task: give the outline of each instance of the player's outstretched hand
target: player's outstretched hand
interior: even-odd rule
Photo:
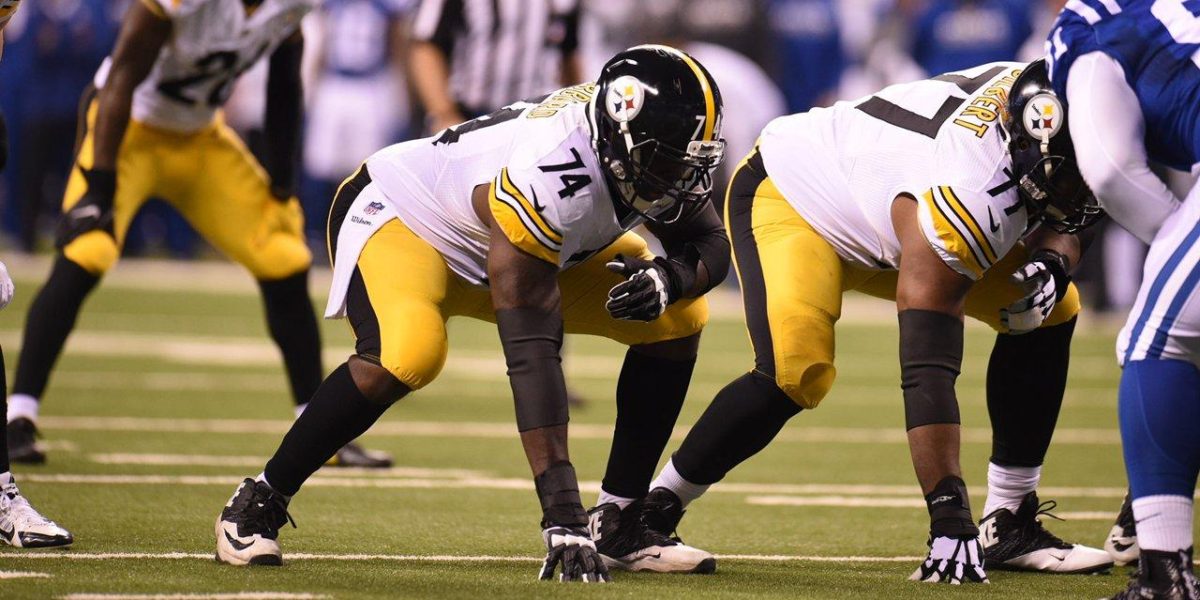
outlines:
[[[0,262],[0,309],[5,308],[11,301],[15,292],[15,287],[13,282],[4,263]]]
[[[581,527],[551,526],[544,529],[542,533],[547,547],[547,555],[539,573],[539,580],[551,580],[556,570],[560,571],[559,580],[564,582],[577,581],[588,583],[601,583],[610,581],[608,571],[586,529]]]
[[[669,276],[664,267],[653,261],[618,254],[606,265],[609,270],[624,276],[628,279],[610,289],[606,308],[614,319],[645,321],[652,321],[660,317],[671,301],[670,294]]]
[[[82,169],[87,188],[82,197],[61,216],[56,232],[56,247],[61,249],[82,234],[95,230],[102,230],[115,237],[113,225],[113,209],[116,186],[116,176],[114,172]]]
[[[954,537],[940,536],[933,539],[928,556],[910,577],[909,580],[936,583],[946,583],[957,585],[964,583],[990,583],[983,567],[983,553],[978,539],[974,537]]]

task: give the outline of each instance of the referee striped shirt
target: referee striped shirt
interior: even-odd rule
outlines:
[[[412,39],[436,44],[448,56],[451,91],[464,115],[470,117],[488,113],[517,100],[548,92],[559,87],[562,60],[578,48],[579,0],[421,0],[413,22]]]

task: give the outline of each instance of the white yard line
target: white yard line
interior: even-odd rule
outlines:
[[[19,571],[0,571],[0,579],[10,579],[33,578],[49,578],[52,576],[47,573]]]
[[[280,592],[236,592],[238,593],[176,594],[118,594],[96,593],[75,593],[58,597],[64,600],[308,600],[329,598],[332,596],[320,594]]]
[[[749,496],[745,498],[746,504],[766,506],[823,507],[846,508],[927,508],[924,500],[919,497],[872,497],[850,496],[790,496],[764,495],[762,496]],[[1118,515],[1114,512],[1094,511],[1064,511],[1053,514],[1064,520],[1088,520],[1111,521]]]
[[[716,484],[710,491],[717,493],[749,494],[749,503],[765,505],[821,505],[857,507],[891,506],[902,507],[925,507],[917,487],[904,485],[804,484],[731,483]],[[304,484],[311,487],[401,489],[460,489],[533,490],[533,484],[529,479],[481,476],[477,471],[461,470],[458,476],[451,476],[456,471],[429,469],[427,476],[391,477],[385,470],[369,476],[362,472],[347,472],[341,469],[323,469]],[[238,475],[97,474],[54,474],[22,472],[19,480],[40,483],[129,485],[161,485],[234,486],[244,476]],[[1125,494],[1124,488],[1050,486],[1038,490],[1043,497],[1120,499]],[[580,481],[581,492],[599,492],[599,481]]]
[[[63,430],[88,431],[139,431],[181,433],[284,433],[291,427],[292,421],[263,419],[207,419],[77,416],[47,416],[39,418],[39,424],[44,431]],[[386,421],[375,424],[370,431],[370,435],[409,437],[489,438],[510,439],[516,437],[516,425],[505,422]],[[780,441],[812,443],[890,444],[908,444],[904,428],[806,427],[799,425],[780,432],[776,439]],[[1115,429],[1059,428],[1055,433],[1055,443],[1065,445],[1120,445],[1119,432]],[[571,439],[611,439],[613,426],[597,424],[571,424],[570,431]],[[991,443],[992,433],[990,428],[962,428],[962,441],[970,443]],[[677,427],[673,434],[673,439],[683,439],[689,428]]]
[[[245,455],[197,455],[163,454],[110,453],[89,455],[89,460],[101,464],[175,466],[219,466],[262,467],[269,457]],[[481,477],[485,475],[482,471],[463,469],[447,469],[399,466],[388,468],[378,469],[337,468],[336,473],[380,477],[456,478]]]
[[[521,562],[540,563],[543,558],[535,556],[468,555],[406,555],[384,554],[331,554],[285,553],[284,561],[376,561],[446,563]],[[212,553],[92,553],[70,552],[23,553],[20,558],[27,559],[96,560],[196,560],[213,561]],[[832,556],[800,555],[718,554],[716,558],[728,560],[767,562],[895,562],[918,561],[924,558],[919,556]]]

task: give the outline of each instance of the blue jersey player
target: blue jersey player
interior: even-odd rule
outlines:
[[[1138,578],[1118,598],[1199,598],[1200,592],[1193,571],[1193,496],[1200,467],[1200,239],[1200,185],[1195,188],[1180,201],[1150,170],[1150,161],[1178,169],[1195,169],[1200,163],[1200,0],[1069,0],[1056,22],[1047,44],[1054,92],[1068,102],[1069,126],[1082,173],[1104,207],[1117,222],[1150,246],[1142,287],[1118,343],[1118,357],[1124,368],[1119,393],[1119,416],[1142,566]]]

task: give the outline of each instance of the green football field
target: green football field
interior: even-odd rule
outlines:
[[[396,405],[365,438],[366,445],[393,453],[399,466],[387,472],[320,471],[290,505],[298,526],[281,534],[286,564],[280,568],[237,568],[214,563],[213,521],[241,477],[257,474],[289,425],[292,412],[280,363],[268,338],[252,282],[235,268],[214,264],[123,263],[90,301],[48,390],[41,423],[51,460],[44,466],[15,468],[21,488],[39,510],[73,531],[77,543],[67,551],[0,551],[0,598],[98,597],[329,598],[600,596],[639,598],[679,597],[900,598],[918,597],[1097,598],[1123,588],[1128,574],[1122,567],[1101,576],[1054,576],[991,572],[992,585],[953,588],[906,581],[924,552],[927,516],[913,477],[904,435],[894,320],[890,307],[859,299],[848,304],[838,339],[839,382],[820,408],[797,416],[766,451],[743,465],[690,509],[679,530],[685,540],[719,555],[718,572],[710,576],[619,574],[605,587],[536,582],[541,547],[537,501],[512,420],[512,406],[496,333],[484,323],[451,320],[451,352],[445,370],[434,384]],[[1115,410],[1117,373],[1112,348],[1116,325],[1092,319],[1078,329],[1067,398],[1043,477],[1042,497],[1059,502],[1051,530],[1068,539],[1100,546],[1125,488]],[[571,454],[590,503],[604,468],[614,414],[612,396],[624,349],[605,339],[578,338],[568,341],[567,379],[589,402],[572,414]],[[733,295],[718,298],[672,450],[718,389],[750,366],[749,345]],[[959,389],[964,421],[964,466],[977,512],[982,506],[990,436],[982,388],[991,333],[971,326]],[[0,336],[12,374],[24,315],[47,265],[38,261],[9,264],[17,279],[17,300],[0,315]],[[326,368],[331,369],[349,353],[352,341],[345,324],[325,322]]]

